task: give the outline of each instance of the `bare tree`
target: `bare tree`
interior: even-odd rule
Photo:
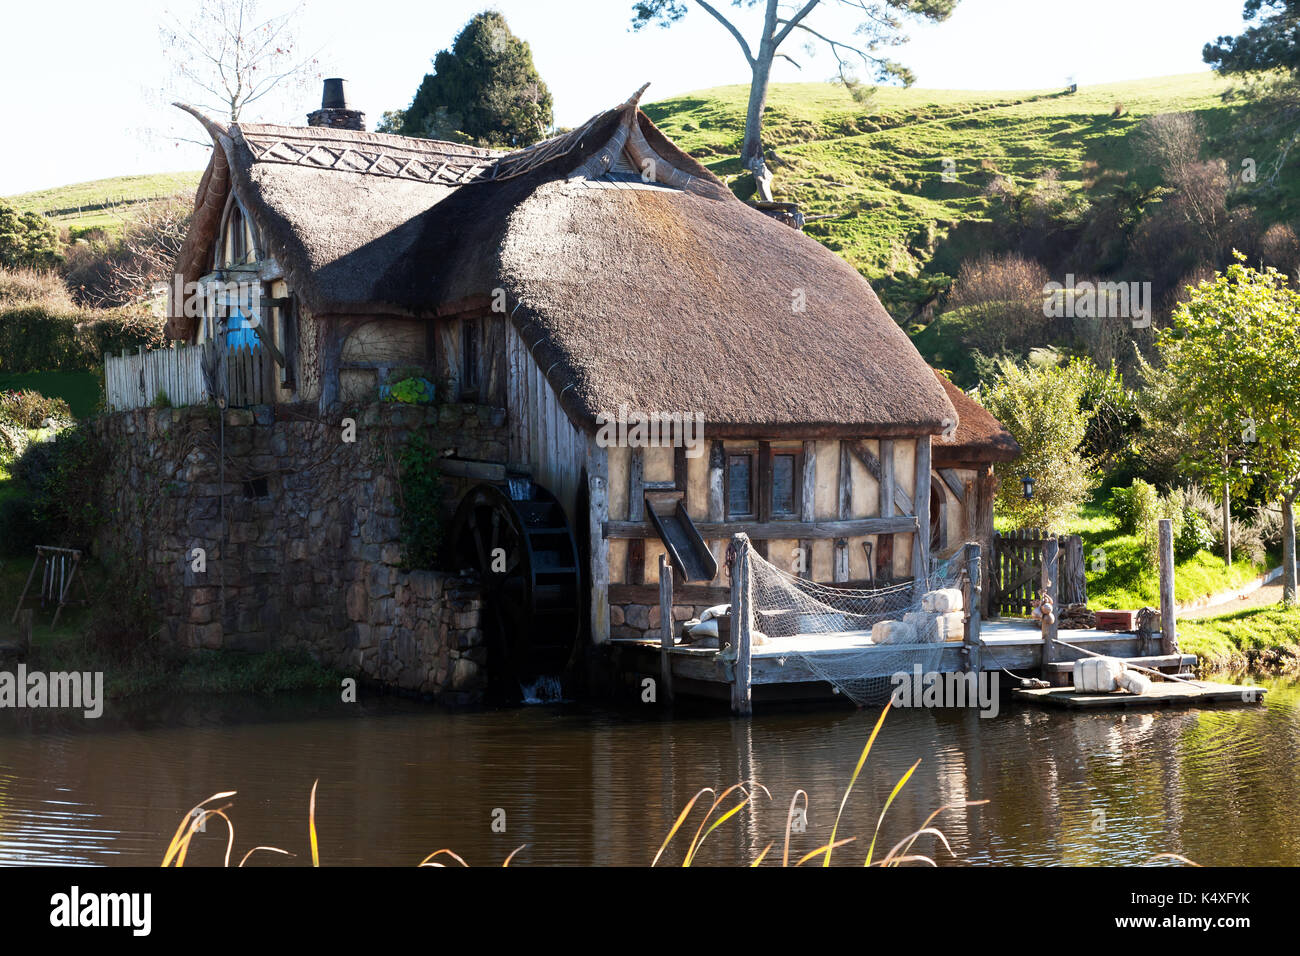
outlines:
[[[265,17],[260,14],[258,0],[204,0],[194,17],[184,22],[170,12],[160,27],[160,36],[170,78],[169,99],[181,99],[237,122],[245,110],[275,94],[293,92],[301,97],[312,80],[320,77],[316,53],[302,54],[296,37],[304,8],[302,3],[278,15]]]
[[[903,16],[939,22],[948,18],[959,0],[795,0],[794,4],[775,0],[732,0],[732,5],[741,9],[763,5],[763,24],[757,45],[752,47],[733,17],[729,18],[708,0],[689,0],[725,27],[740,47],[751,70],[751,84],[741,156],[742,166],[753,174],[760,200],[771,201],[771,174],[766,165],[762,144],[761,127],[773,63],[778,56],[801,68],[799,63],[779,48],[797,32],[809,41],[805,49],[812,53],[819,46],[829,50],[836,61],[838,78],[857,96],[861,87],[853,68],[859,64],[877,80],[897,79],[909,87],[916,77],[905,66],[882,55],[881,48],[903,44],[908,38],[901,33]],[[682,19],[688,10],[688,0],[639,0],[633,4],[633,30],[638,30],[654,22],[666,27]],[[821,26],[812,15],[820,7],[850,10],[859,21],[848,37]]]

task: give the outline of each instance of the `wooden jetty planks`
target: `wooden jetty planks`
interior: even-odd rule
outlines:
[[[1078,692],[1072,687],[1035,689],[1015,689],[1012,694],[1017,699],[1047,706],[1070,709],[1152,708],[1166,706],[1195,706],[1214,703],[1250,704],[1262,702],[1266,688],[1205,682],[1194,684],[1169,682],[1153,683],[1147,693],[1140,695],[1125,693],[1090,693]]]

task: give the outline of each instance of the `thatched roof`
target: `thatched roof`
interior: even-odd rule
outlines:
[[[990,412],[936,370],[935,375],[943,387],[958,416],[958,425],[954,432],[934,438],[934,456],[937,464],[949,461],[997,462],[1013,460],[1021,455],[1023,449],[1002,424]]]
[[[587,425],[625,404],[635,411],[702,412],[713,434],[808,437],[818,434],[939,434],[956,416],[943,388],[856,269],[816,242],[736,199],[716,177],[674,146],[637,107],[635,97],[562,136],[504,156],[450,144],[357,132],[244,125],[220,128],[213,136],[226,153],[236,189],[306,305],[316,314],[372,312],[425,316],[452,311],[504,288],[512,320],[574,420]]]

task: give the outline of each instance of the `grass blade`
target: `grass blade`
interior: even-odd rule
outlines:
[[[873,835],[864,866],[870,866],[875,847],[883,820],[889,808],[898,794],[903,788],[921,762],[919,758],[896,784],[881,810]]]
[[[865,763],[876,738],[890,709],[890,705],[886,704],[865,745],[840,805],[832,831],[831,840],[825,848],[824,868],[830,866],[832,849],[836,847],[835,839],[840,819],[854,785]]]
[[[319,782],[318,779],[314,782],[311,794],[309,808],[309,833],[312,862],[313,867],[320,867],[319,858],[317,833],[314,816],[317,787]]]
[[[713,788],[705,787],[695,794],[687,804],[678,817],[657,854],[652,862],[651,866],[654,867],[657,863],[668,845],[691,811],[696,802],[706,793],[714,793]]]

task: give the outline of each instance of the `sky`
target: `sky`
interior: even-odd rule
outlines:
[[[448,47],[467,19],[486,7],[502,11],[514,33],[530,43],[538,70],[554,94],[557,124],[570,127],[623,100],[648,81],[647,101],[710,87],[749,82],[749,70],[733,37],[697,6],[673,27],[630,32],[630,0],[306,0],[301,21],[300,50],[316,53],[323,75],[346,77],[352,106],[365,111],[370,127],[383,111],[406,106],[438,50]],[[165,104],[175,98],[194,100],[169,84],[158,27],[169,15],[190,20],[201,0],[43,0],[0,7],[0,75],[7,142],[0,150],[0,196],[117,175],[203,168],[207,150],[178,137],[199,135],[196,123]],[[910,42],[889,52],[915,72],[918,87],[979,90],[1056,88],[1071,77],[1082,86],[1202,71],[1201,47],[1216,36],[1241,32],[1243,0],[963,0],[945,24],[909,26]],[[834,75],[834,62],[826,52],[809,59],[800,44],[786,43],[801,69],[779,59],[773,77],[776,82],[823,82]],[[319,85],[314,83],[297,104],[271,104],[272,114],[243,118],[298,123],[319,104]],[[754,11],[714,1],[736,17],[753,44],[758,22]],[[815,14],[830,31],[847,22],[833,0]],[[294,0],[259,0],[263,15],[289,10]]]

